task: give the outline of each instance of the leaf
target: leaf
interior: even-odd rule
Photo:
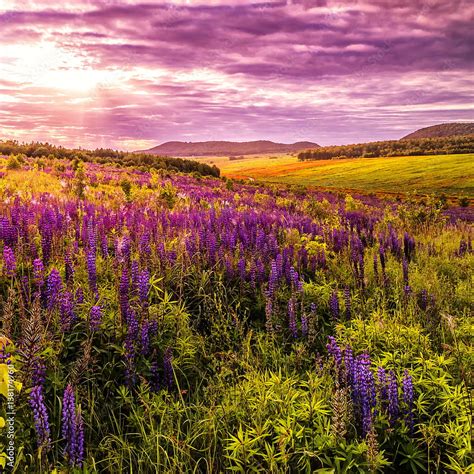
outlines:
[[[0,428],[4,428],[5,426],[5,421],[3,417],[0,417]]]

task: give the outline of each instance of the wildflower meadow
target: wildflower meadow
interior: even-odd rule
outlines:
[[[191,173],[122,168],[115,164],[83,163],[77,160],[20,158],[14,167],[3,158],[0,185],[0,294],[1,298],[0,423],[0,464],[5,471],[21,473],[100,472],[168,473],[201,472],[335,473],[344,472],[472,472],[472,376],[473,370],[472,215],[469,207],[449,208],[439,195],[411,196],[401,199],[337,191],[325,192],[300,187],[233,180]]]

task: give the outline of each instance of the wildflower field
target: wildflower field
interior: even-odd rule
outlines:
[[[1,317],[0,348],[0,469],[17,473],[84,472],[133,473],[236,472],[302,473],[383,472],[473,472],[471,438],[473,353],[472,244],[472,215],[470,207],[447,208],[443,199],[432,196],[394,200],[380,197],[290,188],[281,184],[248,183],[190,174],[135,170],[76,161],[29,158],[8,166],[7,159],[0,159],[0,273]]]

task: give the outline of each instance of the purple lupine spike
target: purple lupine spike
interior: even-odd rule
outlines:
[[[356,402],[359,408],[363,435],[366,436],[370,431],[372,426],[373,418],[372,410],[375,405],[375,387],[372,373],[370,370],[370,356],[365,352],[357,357],[357,371],[355,379],[356,383],[356,391],[355,389]]]
[[[62,406],[62,436],[65,441],[65,448],[64,452],[67,460],[71,466],[81,467],[82,465],[84,453],[84,434],[82,416],[81,418],[80,408],[76,413],[75,396],[72,385],[68,384],[64,392]]]
[[[403,391],[403,396],[405,407],[405,415],[406,423],[409,428],[410,432],[413,433],[414,425],[413,408],[414,394],[412,377],[410,375],[405,369],[402,383]]]
[[[419,295],[419,307],[424,311],[426,311],[428,307],[428,292],[426,289],[422,289]]]
[[[69,331],[75,319],[74,308],[74,299],[72,293],[68,291],[64,291],[60,297],[60,316],[61,326],[62,330],[66,332]]]
[[[108,239],[106,234],[104,232],[101,236],[101,251],[103,258],[107,258],[109,254]]]
[[[63,395],[62,414],[62,436],[66,443],[65,453],[70,464],[74,464],[76,447],[76,423],[75,400],[74,392],[71,384],[68,384]]]
[[[135,296],[138,292],[139,280],[139,274],[140,276],[139,269],[139,264],[137,260],[133,260],[131,264],[131,281],[132,291]]]
[[[349,287],[346,286],[344,290],[345,310],[345,319],[350,321],[351,317],[351,293]]]
[[[150,287],[149,280],[150,282],[150,274],[148,270],[144,270],[139,274],[138,285],[138,290],[140,302],[145,309],[148,305],[148,298]]]
[[[140,332],[140,336],[141,354],[145,356],[149,355],[150,347],[150,326],[149,322],[145,320],[142,323]]]
[[[36,258],[33,262],[33,276],[34,282],[37,288],[41,288],[43,286],[44,282],[44,266],[42,261],[40,258]]]
[[[126,382],[129,387],[135,385],[136,381],[135,365],[136,347],[136,342],[139,330],[139,325],[134,311],[129,308],[127,311],[126,321],[127,325],[127,332],[124,345],[125,347],[125,359],[126,365],[125,376]]]
[[[80,305],[84,303],[84,295],[83,291],[81,287],[78,287],[75,293],[75,301],[77,305]]]
[[[275,260],[274,259],[271,263],[270,276],[269,275],[268,290],[268,295],[271,299],[274,295],[278,285],[278,273],[277,264]]]
[[[296,321],[296,302],[294,297],[292,296],[289,301],[288,304],[288,312],[289,328],[293,338],[297,338],[298,336],[298,331]]]
[[[33,386],[43,386],[45,382],[46,378],[46,366],[42,360],[39,356],[34,356],[31,365],[32,372],[31,373],[31,380]]]
[[[392,370],[389,374],[388,399],[389,403],[388,407],[389,411],[389,418],[390,424],[393,428],[398,418],[399,414],[399,405],[398,390],[398,386],[395,374]]]
[[[91,307],[89,321],[89,325],[90,329],[93,332],[99,330],[102,323],[102,310],[101,306],[97,305]]]
[[[96,256],[95,251],[91,249],[87,253],[86,260],[87,258],[87,268],[88,276],[90,291],[95,294],[97,293],[97,277],[96,260]]]
[[[168,390],[172,390],[174,383],[173,357],[172,353],[172,349],[168,347],[165,351],[163,359],[164,379],[166,386]]]
[[[3,253],[4,264],[5,268],[5,272],[8,277],[14,277],[16,273],[16,260],[15,255],[13,249],[8,246],[4,246]]]
[[[76,415],[76,445],[75,460],[75,464],[80,468],[82,467],[84,459],[84,425],[82,415],[79,409]]]
[[[338,295],[336,290],[334,290],[331,295],[329,302],[329,307],[331,316],[333,320],[339,320],[340,312]]]
[[[339,367],[341,363],[342,359],[342,352],[334,337],[333,336],[329,336],[328,340],[329,340],[328,344],[326,346],[328,353],[332,356],[337,367]]]
[[[53,268],[50,273],[47,280],[47,303],[48,309],[53,310],[57,307],[59,303],[62,290],[62,280],[59,271],[55,268]]]
[[[346,381],[350,386],[353,385],[354,381],[354,366],[355,362],[352,349],[349,345],[344,350],[344,357],[343,355],[345,372],[344,374]]]
[[[308,318],[306,314],[304,312],[301,316],[301,333],[303,338],[306,338],[308,335],[309,331]]]
[[[266,323],[266,328],[267,332],[272,332],[273,330],[273,303],[272,298],[268,295],[267,294],[266,301],[265,309]]]
[[[131,255],[131,244],[130,239],[128,235],[124,235],[122,239],[119,239],[117,247],[118,252],[119,256],[123,262],[129,262]]]
[[[68,250],[65,254],[64,260],[65,262],[65,277],[66,283],[70,288],[73,284],[74,280],[74,268],[72,260],[70,251]]]
[[[244,281],[246,280],[246,263],[244,258],[243,257],[239,259],[238,264],[239,275],[241,280]]]
[[[38,447],[48,448],[51,442],[50,435],[50,429],[47,409],[44,401],[43,388],[41,385],[36,385],[31,390],[29,400],[30,407],[32,408]]]

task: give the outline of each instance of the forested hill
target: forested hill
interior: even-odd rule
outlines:
[[[171,141],[164,143],[148,150],[142,152],[170,156],[214,156],[237,155],[255,155],[271,153],[286,153],[299,152],[305,149],[319,147],[318,144],[310,142],[298,142],[291,144],[277,143],[266,140],[260,140],[256,141],[242,142],[218,141],[192,142]]]
[[[411,139],[427,138],[446,137],[469,135],[474,134],[474,122],[469,122],[463,123],[457,122],[459,123],[445,123],[423,128],[420,129],[403,137],[402,140]]]
[[[455,154],[474,153],[474,135],[467,135],[463,136],[411,139],[372,142],[366,143],[347,145],[322,147],[302,152],[298,155],[299,160],[314,160],[356,158],[386,157],[449,154]]]
[[[39,157],[62,159],[77,159],[87,162],[94,162],[103,164],[112,163],[120,166],[129,167],[146,170],[152,169],[160,169],[178,172],[191,173],[197,173],[203,176],[212,176],[217,177],[221,174],[217,166],[212,166],[192,160],[159,156],[155,154],[139,153],[135,153],[102,148],[93,150],[77,149],[71,149],[40,142],[22,143],[11,140],[6,141],[0,141],[0,154],[7,155],[24,155],[30,157]]]

